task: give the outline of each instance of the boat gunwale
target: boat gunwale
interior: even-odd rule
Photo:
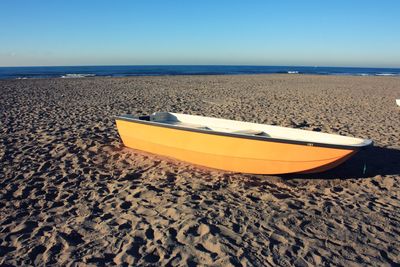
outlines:
[[[178,130],[208,134],[238,138],[255,140],[281,143],[292,144],[314,147],[321,147],[341,149],[350,150],[359,150],[367,148],[373,145],[373,141],[369,139],[362,139],[371,142],[366,144],[357,146],[358,145],[347,145],[333,144],[295,140],[276,138],[266,136],[248,135],[237,133],[224,132],[216,131],[205,129],[193,128],[177,125],[168,124],[155,121],[149,121],[141,119],[138,117],[124,117],[124,115],[120,115],[118,116],[114,116],[115,120],[119,120],[137,123],[160,127],[168,128]]]

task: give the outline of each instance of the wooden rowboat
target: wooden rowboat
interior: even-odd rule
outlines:
[[[371,140],[297,129],[215,118],[164,112],[157,112],[152,115],[135,117],[131,115],[116,116],[116,125],[121,138],[125,146],[136,149],[173,158],[198,165],[228,171],[245,173],[264,174],[311,173],[325,171],[337,166],[349,158],[362,148],[372,145]]]

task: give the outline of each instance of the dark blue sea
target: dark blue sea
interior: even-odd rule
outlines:
[[[163,65],[125,66],[70,66],[48,67],[0,67],[0,79],[19,79],[42,78],[79,78],[100,76],[107,77],[147,76],[184,75],[229,75],[252,74],[288,74],[299,75],[303,74],[326,75],[370,76],[400,76],[400,68],[364,68],[342,67],[308,67],[286,66],[245,66],[193,65]]]

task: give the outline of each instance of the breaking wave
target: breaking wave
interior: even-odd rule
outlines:
[[[97,75],[93,74],[64,74],[66,75],[62,75],[61,78],[78,78],[93,77]]]

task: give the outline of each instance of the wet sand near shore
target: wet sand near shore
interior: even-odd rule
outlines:
[[[309,76],[305,75],[244,75],[240,76],[181,76],[106,78],[7,80],[0,81],[0,265],[82,265],[259,266],[316,266],[335,265],[350,266],[367,265],[392,266],[400,263],[400,109],[394,101],[400,97],[400,77]],[[359,154],[333,170],[321,174],[269,176],[231,173],[208,169],[125,148],[117,133],[113,116],[127,113],[145,115],[156,111],[170,111],[284,126],[373,139],[376,146]]]

